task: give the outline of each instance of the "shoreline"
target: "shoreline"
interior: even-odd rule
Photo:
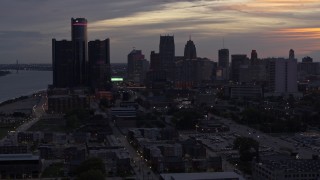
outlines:
[[[11,73],[5,76],[1,76],[0,79],[0,83],[2,84],[0,100],[0,104],[5,102],[8,101],[14,100],[22,96],[29,96],[40,91],[45,91],[48,87],[48,85],[52,84],[52,75],[53,74],[48,71],[32,71],[22,70],[17,73],[16,72],[11,70]]]
[[[37,90],[31,93],[26,93],[25,95],[21,95],[17,97],[13,97],[13,98],[2,101],[0,101],[0,107],[2,107],[2,106],[17,102],[23,100],[27,99],[29,98],[35,94],[43,92],[47,90],[48,89],[41,89]]]
[[[10,74],[13,72],[6,70],[0,70],[0,77],[2,77]]]

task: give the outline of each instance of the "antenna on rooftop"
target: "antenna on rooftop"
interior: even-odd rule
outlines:
[[[225,41],[223,36],[223,50],[225,47]]]

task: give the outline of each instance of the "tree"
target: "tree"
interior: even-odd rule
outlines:
[[[72,116],[68,116],[66,119],[66,128],[70,130],[71,129],[75,128],[77,123],[79,122],[79,120],[77,116],[75,115],[70,115]]]
[[[71,130],[78,127],[79,126],[86,123],[89,120],[90,116],[90,112],[89,110],[81,109],[75,109],[66,113],[64,117],[66,121],[66,128],[67,130]]]
[[[80,164],[80,165],[76,170],[76,175],[80,176],[83,173],[91,170],[100,171],[104,176],[106,173],[105,166],[103,160],[99,158],[89,158]],[[91,178],[94,179],[96,178]]]
[[[196,124],[198,124],[199,120],[199,119],[203,118],[203,115],[194,109],[183,109],[174,114],[172,121],[176,124],[176,128],[181,129],[194,129]]]
[[[105,179],[105,175],[99,170],[90,170],[85,172],[84,172],[79,175],[77,179],[78,180],[103,180]]]
[[[260,121],[261,113],[260,111],[256,109],[248,108],[249,109],[245,109],[242,113],[243,124],[245,121],[248,124],[256,124]]]
[[[234,149],[237,149],[239,152],[240,156],[240,160],[243,161],[251,161],[255,156],[258,157],[259,147],[259,142],[258,142],[252,138],[246,137],[239,137],[234,140]]]
[[[130,93],[128,92],[123,92],[122,97],[123,102],[124,101],[128,101],[131,97]]]
[[[106,108],[110,107],[110,101],[108,99],[104,98],[100,100],[100,102],[99,106],[101,107],[105,107]]]

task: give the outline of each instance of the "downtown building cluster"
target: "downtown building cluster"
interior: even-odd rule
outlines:
[[[66,112],[76,108],[86,109],[89,105],[88,100],[88,93],[104,92],[111,89],[110,50],[110,39],[100,40],[88,41],[87,36],[87,20],[84,18],[71,18],[71,41],[65,40],[59,41],[55,39],[52,39],[52,56],[53,78],[53,85],[48,90],[48,112]]]
[[[196,47],[191,39],[186,44],[184,52],[184,56],[175,56],[175,49],[174,36],[165,35],[167,36],[160,36],[159,53],[152,51],[150,55],[150,65],[143,54],[141,50],[134,50],[128,54],[128,80],[137,83],[144,84],[150,88],[163,88],[168,86],[178,88],[190,88],[199,84],[202,82],[209,81],[211,80],[215,63],[206,58],[201,58],[197,57]],[[146,64],[143,66],[138,64]],[[141,78],[134,78],[139,77]]]
[[[314,63],[310,57],[303,58],[303,63],[296,61],[294,50],[290,49],[288,58],[269,58],[259,59],[257,50],[252,50],[250,58],[245,54],[230,54],[229,49],[223,48],[218,51],[218,63],[206,58],[201,58],[197,56],[196,46],[192,40],[188,40],[185,46],[183,56],[176,56],[175,49],[174,36],[165,35],[160,37],[159,53],[152,51],[150,55],[150,64],[141,50],[134,50],[130,52],[128,56],[127,73],[127,80],[137,84],[142,84],[153,89],[161,89],[168,87],[183,89],[202,87],[210,84],[217,85],[224,85],[225,89],[225,95],[230,97],[247,96],[258,98],[266,94],[273,95],[285,95],[292,94],[296,95],[298,92],[298,80],[303,81],[309,75],[315,75],[319,74],[319,63]]]
[[[52,39],[52,53],[53,75],[53,86],[57,88],[70,88],[89,87],[93,90],[104,90],[110,88],[110,39],[92,41],[88,42],[87,37],[87,20],[84,18],[71,18],[71,41],[65,40],[59,41],[55,39]]]

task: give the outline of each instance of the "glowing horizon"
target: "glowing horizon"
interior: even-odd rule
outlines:
[[[226,39],[225,43],[231,54],[240,53],[250,53],[252,49],[257,49],[259,56],[265,57],[274,56],[286,56],[289,49],[295,49],[298,56],[302,57],[308,55],[320,58],[320,44],[318,43],[320,35],[320,23],[319,19],[320,9],[320,0],[314,0],[200,0],[196,1],[184,0],[169,0],[165,1],[149,0],[125,1],[111,0],[107,2],[100,0],[94,0],[94,3],[81,0],[71,0],[67,2],[61,0],[27,4],[4,0],[1,13],[5,28],[0,33],[0,38],[3,42],[4,47],[0,55],[6,59],[21,59],[26,56],[50,59],[50,44],[47,40],[52,38],[65,39],[70,37],[69,17],[85,17],[88,21],[88,34],[89,40],[110,38],[112,50],[111,59],[117,62],[125,62],[127,53],[134,47],[141,49],[148,55],[153,50],[157,51],[159,42],[158,35],[163,34],[175,34],[177,55],[183,54],[183,47],[191,34],[200,56],[216,60],[218,49],[222,48],[222,38]],[[40,11],[25,12],[24,8],[29,7],[47,7]],[[32,21],[24,22],[19,21],[23,18],[33,19]],[[69,5],[77,4],[77,7],[70,9],[65,7]],[[28,41],[24,39],[33,37],[38,38]],[[19,13],[8,16],[14,10]],[[41,49],[41,51],[34,51],[34,49]],[[12,37],[14,41],[8,38]]]

